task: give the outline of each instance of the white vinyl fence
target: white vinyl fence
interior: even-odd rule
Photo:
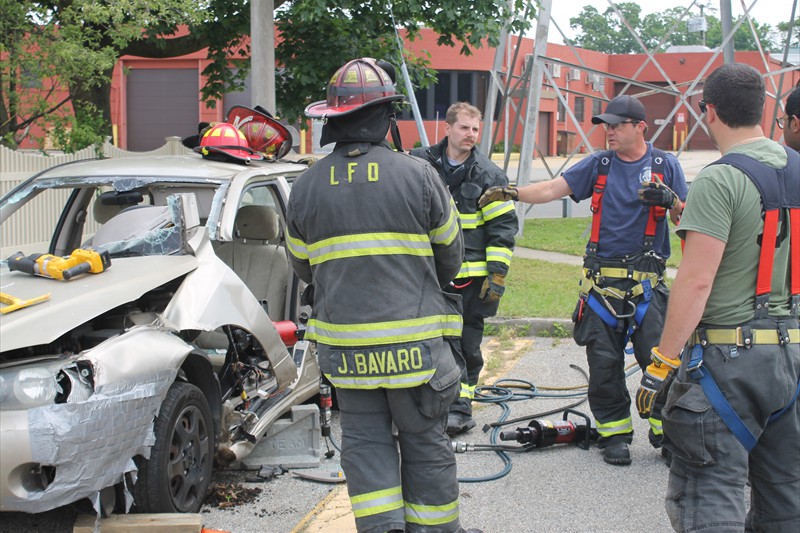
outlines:
[[[9,223],[0,226],[0,247],[4,252],[10,249],[29,250],[35,247],[34,251],[46,252],[51,234],[69,191],[58,191],[44,202],[36,203],[36,207],[25,211],[23,223],[10,227]],[[93,146],[72,154],[47,154],[15,151],[0,145],[0,197],[4,196],[18,185],[32,176],[55,165],[73,161],[98,158],[98,154]],[[131,152],[120,149],[107,142],[103,145],[102,156],[106,158],[121,158],[142,155],[179,155],[193,152],[182,145],[180,137],[166,137],[166,145],[149,152]],[[95,221],[87,221],[88,225],[93,225]]]

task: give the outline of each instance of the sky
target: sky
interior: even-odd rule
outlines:
[[[569,18],[578,16],[585,5],[592,5],[602,14],[610,5],[607,0],[552,0],[552,6],[551,17],[568,37],[574,37],[574,32],[569,26]],[[792,12],[792,6],[793,0],[757,0],[749,13],[754,20],[776,27],[778,23],[787,21]],[[636,2],[642,6],[642,16],[674,7],[686,7],[692,4],[691,0],[639,0]],[[709,5],[716,9],[715,16],[719,17],[720,0],[698,0],[690,12],[696,16],[700,16],[699,4]],[[740,0],[731,0],[731,5],[734,21],[744,13]],[[551,24],[548,41],[563,44],[563,39],[557,29]],[[754,0],[745,0],[746,5],[750,6]],[[614,0],[617,2],[630,0]],[[800,11],[799,5],[796,11]]]

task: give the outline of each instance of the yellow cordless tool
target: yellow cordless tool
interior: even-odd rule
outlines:
[[[110,267],[111,263],[110,256],[107,251],[98,251],[90,249],[76,249],[67,257],[60,257],[50,254],[33,254],[26,257],[20,251],[7,259],[9,271],[18,271],[30,274],[61,280],[69,280],[76,276],[87,272],[94,273],[101,273]]]

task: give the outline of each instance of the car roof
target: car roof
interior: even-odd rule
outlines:
[[[154,177],[200,179],[224,181],[232,180],[242,173],[250,175],[254,173],[272,175],[296,174],[303,171],[308,167],[299,164],[280,162],[258,162],[247,165],[206,160],[197,154],[172,156],[141,156],[107,159],[85,160],[56,166],[44,171],[35,177],[35,181],[44,180],[95,177]],[[250,172],[256,170],[262,172]]]

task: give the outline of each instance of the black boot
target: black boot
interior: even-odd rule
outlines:
[[[617,442],[613,442],[604,447],[602,451],[604,461],[609,464],[622,466],[631,464],[631,458],[627,443],[619,441]]]

